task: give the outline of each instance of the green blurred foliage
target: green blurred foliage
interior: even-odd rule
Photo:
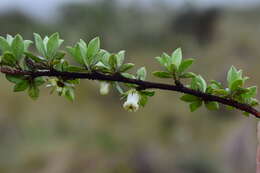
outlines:
[[[200,173],[207,172],[218,173],[253,172],[254,168],[255,128],[254,120],[241,116],[239,112],[230,112],[223,109],[216,112],[208,111],[204,108],[194,113],[190,113],[185,104],[178,100],[179,94],[162,91],[152,98],[145,108],[136,113],[126,113],[122,107],[123,101],[119,100],[118,96],[115,91],[104,97],[99,95],[98,84],[94,82],[84,81],[76,91],[77,100],[73,103],[54,95],[49,96],[49,90],[45,89],[38,101],[31,101],[25,94],[13,93],[10,89],[11,84],[6,82],[1,74],[0,111],[0,172],[7,173],[19,172],[30,173],[38,172],[43,173],[83,173],[87,172],[100,173],[152,173],[157,172]],[[45,35],[57,31],[61,33],[61,37],[68,42],[66,45],[77,42],[80,38],[87,40],[96,36],[100,36],[104,48],[117,52],[122,49],[127,49],[126,61],[136,63],[137,67],[146,66],[149,73],[162,68],[153,59],[163,52],[171,53],[174,48],[181,47],[185,51],[185,57],[198,58],[191,70],[206,77],[207,81],[214,79],[224,82],[230,65],[234,65],[242,69],[247,76],[251,76],[250,85],[258,84],[260,80],[258,76],[259,72],[260,40],[259,21],[258,23],[259,10],[255,9],[243,10],[234,10],[222,9],[213,31],[214,37],[204,45],[199,43],[193,34],[180,34],[172,28],[172,22],[176,21],[179,15],[178,11],[162,5],[151,9],[139,8],[138,4],[127,7],[120,7],[113,1],[101,1],[91,4],[69,4],[60,8],[59,19],[48,23],[41,23],[15,11],[0,15],[0,34],[3,36],[8,33],[13,35],[19,33],[27,39],[32,39],[34,31]],[[148,80],[173,82],[169,80],[161,80],[148,74]]]

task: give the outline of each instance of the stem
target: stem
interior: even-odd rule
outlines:
[[[255,117],[260,118],[260,112],[252,107],[246,104],[240,103],[234,100],[228,98],[224,98],[217,96],[205,93],[195,90],[186,87],[182,85],[173,85],[153,82],[145,81],[134,79],[127,78],[118,73],[110,75],[104,74],[94,71],[86,73],[68,72],[62,72],[54,70],[49,70],[35,71],[35,72],[12,69],[11,69],[7,67],[0,67],[0,72],[5,73],[3,74],[17,75],[21,75],[35,77],[45,76],[50,77],[59,77],[69,79],[82,79],[97,80],[114,81],[124,83],[134,84],[136,85],[143,90],[148,89],[157,89],[173,91],[189,94],[199,97],[205,101],[213,101],[234,107],[238,109],[249,113],[254,115]]]

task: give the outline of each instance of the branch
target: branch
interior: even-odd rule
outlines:
[[[119,74],[108,75],[100,73],[95,71],[87,73],[62,72],[54,70],[46,70],[31,72],[33,71],[27,71],[12,69],[5,67],[1,67],[0,72],[5,73],[3,74],[17,75],[30,76],[35,78],[36,77],[44,76],[51,77],[59,77],[69,79],[82,79],[112,81],[117,81],[117,82],[133,84],[137,85],[141,90],[150,89],[157,89],[173,91],[184,93],[196,96],[201,98],[202,100],[207,101],[213,101],[234,107],[242,111],[244,111],[254,115],[256,118],[260,118],[260,112],[252,107],[246,104],[240,103],[234,100],[221,97],[205,93],[195,90],[186,87],[182,85],[174,85],[152,82],[139,80],[127,78]]]

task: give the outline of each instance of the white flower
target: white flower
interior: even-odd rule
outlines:
[[[101,82],[100,83],[100,94],[103,95],[107,95],[109,93],[110,83],[103,81]]]
[[[130,112],[136,112],[139,108],[139,102],[140,98],[139,94],[135,91],[136,92],[131,92],[128,94],[126,102],[123,105],[124,109],[125,109]]]

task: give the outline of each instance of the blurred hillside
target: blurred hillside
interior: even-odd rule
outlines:
[[[98,173],[167,173],[171,172],[184,173],[241,173],[254,171],[255,154],[255,118],[243,117],[241,112],[222,109],[216,112],[210,112],[203,108],[194,113],[190,113],[187,105],[179,100],[179,94],[162,91],[158,91],[155,97],[151,99],[145,108],[136,113],[126,113],[122,107],[123,101],[119,99],[119,95],[114,91],[105,97],[99,95],[98,82],[82,81],[80,86],[77,90],[76,101],[72,103],[55,95],[49,95],[48,89],[43,89],[40,98],[36,101],[32,101],[24,94],[12,92],[11,86],[1,74],[0,111],[0,172],[7,173],[85,173],[89,172]],[[154,58],[164,52],[170,52],[177,47],[181,47],[186,58],[195,57],[197,60],[192,70],[208,79],[215,79],[225,83],[227,71],[232,64],[244,70],[245,75],[250,76],[249,85],[260,85],[259,71],[258,66],[260,62],[260,37],[259,8],[241,9],[220,8],[200,9],[190,6],[180,9],[174,9],[163,4],[150,8],[142,8],[137,5],[125,6],[118,6],[114,0],[104,0],[97,3],[81,4],[74,3],[64,5],[59,8],[59,16],[53,21],[50,17],[50,22],[42,23],[18,11],[9,11],[0,15],[0,35],[21,33],[26,39],[32,39],[33,31],[44,35],[59,31],[66,45],[72,45],[80,39],[88,40],[96,36],[100,36],[102,43],[102,48],[116,52],[123,49],[127,51],[127,61],[135,63],[137,67],[146,66],[150,72],[160,68]],[[159,80],[149,75],[149,80]]]

